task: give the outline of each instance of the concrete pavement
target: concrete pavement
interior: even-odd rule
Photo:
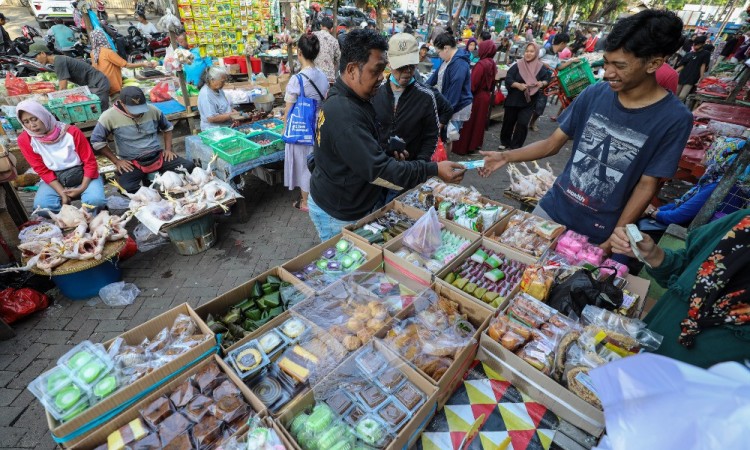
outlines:
[[[56,295],[54,305],[14,326],[17,337],[0,343],[0,448],[55,448],[46,424],[43,407],[26,388],[30,381],[53,365],[58,357],[83,340],[103,342],[156,316],[166,310],[184,302],[196,307],[272,267],[282,264],[318,243],[317,235],[308,216],[291,206],[297,195],[282,186],[270,187],[251,176],[242,193],[248,205],[249,221],[240,225],[230,220],[219,224],[218,241],[215,247],[199,255],[181,257],[169,244],[138,255],[123,263],[125,281],[137,284],[142,292],[133,305],[118,308],[108,307],[101,303],[90,307],[86,301],[71,301]],[[507,173],[503,170],[488,179],[480,179],[475,171],[467,174],[462,184],[474,186],[488,197],[518,207],[514,201],[502,196],[509,183]],[[556,125],[544,116],[539,122],[540,132],[530,132],[528,142],[545,138],[555,129]],[[500,124],[493,124],[485,137],[485,148],[495,150],[499,142]],[[567,161],[570,152],[568,144],[560,154],[549,159],[556,175]],[[548,105],[547,116],[557,111],[556,105]],[[479,159],[478,153],[461,159]]]

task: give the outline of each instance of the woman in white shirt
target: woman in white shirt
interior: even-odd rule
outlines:
[[[138,22],[136,25],[136,27],[142,36],[146,38],[150,38],[152,34],[160,33],[155,26],[151,23],[147,21],[145,15],[141,14],[142,13],[137,13],[136,15]]]
[[[18,119],[23,126],[24,131],[18,136],[18,144],[23,155],[33,169],[42,180],[34,200],[34,207],[49,210],[56,213],[61,209],[62,205],[80,197],[84,205],[95,210],[104,206],[106,202],[103,184],[99,176],[97,162],[90,144],[81,130],[74,126],[60,122],[40,104],[32,100],[26,100],[18,104],[16,108]]]
[[[220,127],[231,127],[233,123],[231,115],[236,112],[232,107],[223,90],[228,77],[226,70],[220,67],[211,67],[206,70],[203,76],[204,85],[201,87],[198,98],[198,107],[201,119],[201,130],[204,131],[211,128]]]

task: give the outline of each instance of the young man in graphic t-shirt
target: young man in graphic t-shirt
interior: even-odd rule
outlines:
[[[515,150],[504,152],[482,152],[486,164],[479,174],[486,177],[509,162],[531,161],[557,154],[569,139],[573,139],[572,156],[552,187],[539,203],[534,213],[551,219],[587,236],[606,250],[610,249],[609,239],[615,227],[635,222],[640,217],[659,187],[659,179],[673,177],[692,126],[692,115],[678,99],[657,84],[655,73],[667,57],[679,48],[682,22],[673,12],[647,10],[618,22],[606,39],[604,58],[605,62],[604,82],[594,84],[582,92],[560,118],[559,127],[550,137]]]

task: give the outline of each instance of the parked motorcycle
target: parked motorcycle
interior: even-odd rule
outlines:
[[[127,30],[128,34],[124,39],[125,42],[126,54],[125,58],[130,62],[135,62],[148,59],[150,51],[148,40],[143,37],[135,26],[131,23]]]
[[[149,48],[152,56],[158,58],[162,58],[165,56],[167,48],[171,45],[171,41],[170,37],[168,33],[156,33],[151,35],[149,42]]]
[[[8,72],[18,77],[29,77],[38,75],[39,73],[54,72],[54,70],[48,65],[38,63],[35,59],[32,59],[21,56],[5,54],[7,55],[0,55],[0,77],[4,78]]]

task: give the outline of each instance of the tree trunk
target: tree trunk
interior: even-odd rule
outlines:
[[[333,0],[332,4],[332,8],[333,29],[334,36],[338,36],[337,28],[338,26],[337,18],[338,16],[339,0]]]
[[[482,3],[482,9],[481,7],[479,22],[477,26],[476,35],[479,36],[482,32],[484,30],[484,26],[486,22],[486,18],[489,2],[489,0],[484,0]],[[492,29],[494,25],[489,27],[489,29]]]
[[[612,13],[616,11],[618,6],[618,0],[605,0],[605,2],[602,6],[601,10],[597,12],[592,21],[597,22],[603,17],[607,16]]]
[[[518,26],[518,33],[521,34],[523,33],[523,25],[524,25],[529,12],[531,8],[531,5],[528,5],[525,12],[521,19]]]
[[[569,30],[568,25],[572,11],[572,5],[568,4],[565,6],[564,13],[564,21],[562,25],[562,28],[566,34],[567,32],[568,34]]]
[[[376,10],[376,26],[379,31],[383,31],[382,10],[382,5],[379,1],[375,6]]]
[[[601,2],[603,1],[599,0],[594,0],[594,2],[591,8],[587,21],[592,22],[594,23],[597,12],[600,8]]]
[[[453,18],[453,22],[452,26],[454,33],[455,36],[460,37],[460,29],[459,31],[460,18],[461,14],[466,2],[466,0],[461,0],[455,15]]]

